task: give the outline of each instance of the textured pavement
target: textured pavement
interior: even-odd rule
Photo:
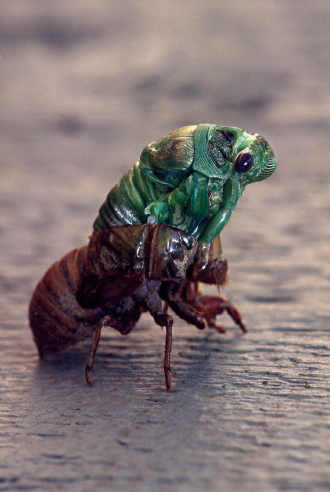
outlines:
[[[330,112],[330,6],[328,1],[233,1],[145,2],[88,0],[72,1],[2,0],[0,7],[0,240],[0,491],[40,490],[45,491],[199,491],[217,492],[330,491],[330,303],[330,165],[329,152]],[[265,135],[278,157],[278,171],[268,180],[248,187],[222,236],[223,251],[229,262],[231,282],[223,292],[241,309],[249,332],[243,336],[226,315],[220,320],[229,332],[221,336],[210,330],[200,331],[175,318],[172,360],[173,391],[165,391],[162,367],[164,333],[146,313],[128,338],[104,329],[96,360],[92,387],[87,387],[82,369],[89,350],[89,342],[71,349],[52,361],[39,363],[27,321],[27,307],[34,287],[48,266],[73,248],[86,243],[99,207],[109,190],[134,163],[145,145],[179,126],[204,122],[236,126]]]

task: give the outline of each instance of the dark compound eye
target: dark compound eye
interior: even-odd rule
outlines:
[[[235,168],[238,173],[244,173],[250,170],[251,169],[253,165],[254,159],[252,154],[248,152],[241,152],[237,157],[235,161]]]

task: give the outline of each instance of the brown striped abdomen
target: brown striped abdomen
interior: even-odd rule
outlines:
[[[29,322],[41,358],[48,353],[61,350],[67,346],[75,343],[92,335],[96,324],[103,315],[100,309],[85,309],[80,306],[77,300],[77,295],[86,261],[87,245],[70,252],[51,266],[36,287],[29,308]]]

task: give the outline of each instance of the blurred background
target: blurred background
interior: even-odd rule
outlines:
[[[329,385],[330,187],[329,146],[330,116],[330,3],[326,0],[261,0],[220,2],[213,0],[151,1],[115,0],[1,0],[0,5],[0,315],[2,361],[3,427],[0,490],[14,490],[16,486],[47,487],[50,483],[80,491],[84,479],[94,490],[103,489],[107,469],[113,465],[122,481],[115,482],[114,489],[155,490],[217,490],[224,483],[227,490],[329,490],[330,416],[325,410],[329,401]],[[197,336],[215,351],[200,391],[189,382],[182,388],[179,377],[194,378],[196,359],[188,373],[178,353],[188,350],[186,336],[195,336],[195,329],[183,325],[174,358],[178,374],[174,383],[186,400],[162,394],[171,413],[161,415],[168,423],[180,408],[186,411],[180,416],[195,415],[191,401],[202,391],[199,411],[203,416],[215,415],[208,438],[199,445],[199,459],[208,478],[203,482],[179,479],[194,475],[191,455],[177,463],[155,444],[160,435],[154,426],[145,446],[162,465],[148,465],[147,454],[125,455],[125,439],[114,434],[125,425],[130,430],[135,418],[134,412],[111,424],[121,459],[118,463],[110,454],[101,419],[89,436],[95,453],[108,459],[98,472],[83,451],[73,468],[67,458],[62,458],[62,486],[50,457],[58,444],[32,436],[56,434],[63,421],[64,406],[74,420],[76,407],[86,405],[79,355],[58,364],[60,369],[39,367],[27,322],[27,306],[34,286],[48,266],[71,249],[86,243],[98,210],[109,190],[136,161],[145,145],[180,126],[202,123],[240,127],[268,138],[278,160],[278,171],[268,180],[248,187],[222,236],[224,252],[229,261],[231,282],[225,293],[240,306],[250,331],[245,339]],[[119,341],[131,351],[149,352],[155,371],[144,377],[146,368],[137,356],[128,383],[117,387],[116,406],[127,408],[127,393],[146,413],[145,395],[162,385],[161,363],[163,339],[147,316],[142,323],[143,347],[137,348],[139,339]],[[242,423],[247,408],[241,382],[231,370],[255,381],[256,400],[250,401],[250,412],[282,408],[278,428],[286,428],[287,434],[278,436],[265,415],[261,429],[271,428],[273,432],[257,439],[253,419],[240,431],[235,420],[216,421],[226,401]],[[103,403],[112,391],[110,343],[102,345],[96,394]],[[197,416],[184,436],[178,427],[161,442],[178,449],[185,444],[192,450],[200,423]],[[220,379],[234,390],[219,401],[208,399]],[[273,375],[273,394],[258,393],[267,373]],[[301,389],[307,385],[313,393],[301,408]],[[51,414],[48,422],[40,432],[38,415]],[[79,448],[81,438],[72,429],[67,435]],[[235,440],[236,449],[220,445],[223,437]],[[315,368],[313,385],[305,374],[309,366]],[[98,403],[94,400],[94,415],[99,415]],[[142,437],[133,433],[132,441],[141,441]],[[225,361],[229,357],[234,366],[228,368]],[[288,404],[288,395],[298,395]],[[134,478],[125,482],[123,474]],[[243,447],[250,451],[242,457]],[[228,458],[238,466],[229,466]]]

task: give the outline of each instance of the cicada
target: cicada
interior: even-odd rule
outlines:
[[[167,312],[168,306],[180,317],[200,329],[210,326],[221,332],[226,331],[216,324],[215,318],[225,310],[240,327],[242,331],[246,332],[240,313],[230,301],[220,296],[202,296],[200,282],[220,286],[226,282],[228,266],[222,255],[219,234],[228,221],[246,185],[266,178],[274,172],[277,164],[272,150],[265,139],[258,135],[251,135],[238,128],[203,124],[178,129],[146,147],[135,165],[110,191],[94,223],[93,232],[88,245],[71,251],[49,269],[36,287],[29,308],[30,325],[41,358],[87,338],[92,337],[92,344],[85,368],[87,382],[91,384],[91,371],[103,326],[112,327],[125,336],[133,329],[143,311],[149,311],[158,325],[166,328],[164,367],[166,389],[171,389],[170,362],[173,319]]]

